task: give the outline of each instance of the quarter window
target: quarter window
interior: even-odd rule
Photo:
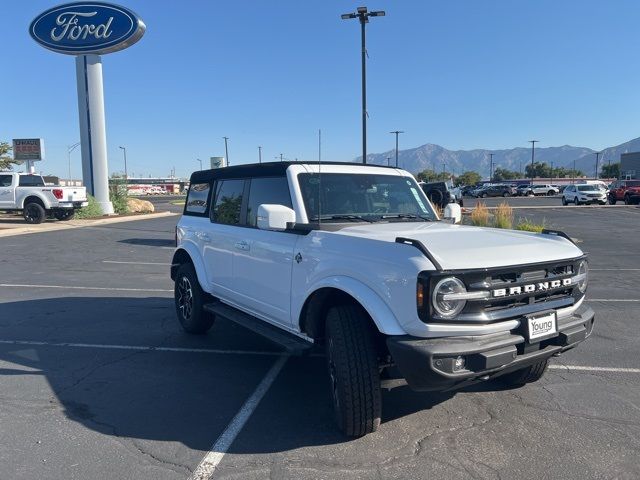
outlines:
[[[236,225],[241,223],[241,213],[245,180],[223,180],[218,183],[215,201],[212,214],[212,221],[225,224]]]
[[[257,227],[257,215],[258,207],[262,204],[272,204],[281,205],[292,208],[292,204],[287,179],[286,177],[267,177],[263,178],[255,178],[251,180],[247,209],[247,225]]]
[[[44,186],[44,182],[41,176],[33,175],[19,175],[19,186],[35,186],[39,187]]]
[[[207,183],[202,183],[200,184],[194,184],[190,185],[185,211],[188,214],[205,215],[207,211],[208,202],[210,189],[210,185]]]
[[[10,187],[12,184],[12,176],[10,175],[0,175],[0,187]]]

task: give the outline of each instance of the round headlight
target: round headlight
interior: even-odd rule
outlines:
[[[577,283],[579,291],[584,294],[586,292],[588,280],[588,264],[586,260],[580,262],[577,273],[578,280]]]
[[[448,319],[454,317],[462,311],[466,303],[466,300],[458,300],[449,298],[451,294],[455,294],[466,293],[466,289],[464,283],[456,277],[448,277],[439,281],[436,285],[433,292],[432,299],[433,307],[435,311],[440,317]]]

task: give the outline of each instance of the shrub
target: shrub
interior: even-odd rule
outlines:
[[[82,208],[78,210],[76,210],[75,217],[81,219],[92,218],[99,217],[103,215],[101,208],[96,199],[92,195],[87,195],[88,202],[88,206]]]
[[[494,217],[493,222],[495,228],[512,229],[513,227],[513,222],[514,218],[513,209],[507,202],[502,202],[496,209],[494,213]]]
[[[477,226],[485,227],[489,225],[489,212],[486,206],[483,202],[478,202],[475,207],[470,216],[472,225]]]
[[[541,233],[546,226],[544,221],[540,224],[534,223],[528,219],[520,219],[518,223],[515,227],[516,230],[529,231],[527,232]]]
[[[128,197],[126,185],[124,183],[116,182],[110,189],[110,199],[113,205],[114,211],[115,213],[120,215],[129,213],[128,202],[127,204]]]

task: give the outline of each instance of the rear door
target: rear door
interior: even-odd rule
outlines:
[[[0,174],[0,210],[4,208],[15,208],[15,202],[14,193],[15,189],[12,187],[13,175],[9,174]]]

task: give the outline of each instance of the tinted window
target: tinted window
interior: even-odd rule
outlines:
[[[216,197],[213,209],[212,220],[219,223],[235,225],[241,223],[241,210],[245,180],[224,180],[217,183]]]
[[[33,175],[19,175],[19,186],[44,186],[44,182],[41,176]]]
[[[247,209],[247,224],[251,226],[257,226],[257,211],[260,204],[274,204],[281,205],[292,208],[292,204],[287,179],[286,177],[273,177],[271,178],[257,178],[251,180],[249,194]]]
[[[201,184],[192,184],[189,189],[186,203],[185,212],[187,214],[197,214],[206,215],[210,189],[210,185],[206,182]]]
[[[12,182],[12,176],[10,175],[0,175],[0,187],[7,187],[11,186]]]

